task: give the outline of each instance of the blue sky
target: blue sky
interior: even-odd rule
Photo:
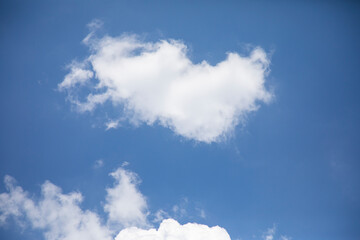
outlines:
[[[352,1],[308,2],[286,3],[282,1],[227,1],[221,4],[211,1],[185,2],[133,1],[1,1],[0,6],[0,124],[0,177],[12,176],[27,194],[24,198],[37,202],[41,199],[41,185],[47,180],[61,188],[64,195],[74,191],[80,192],[84,198],[80,205],[81,209],[95,212],[106,228],[113,223],[103,206],[112,206],[107,189],[117,189],[116,179],[108,174],[123,170],[122,185],[129,176],[129,187],[135,191],[135,197],[146,202],[139,210],[146,219],[136,226],[140,228],[158,227],[160,222],[154,220],[161,209],[165,218],[173,218],[181,224],[190,222],[223,227],[233,240],[270,239],[335,239],[359,239],[360,208],[359,95],[360,5]],[[88,111],[81,112],[68,97],[78,97],[83,101],[85,95],[99,93],[93,84],[98,81],[105,84],[106,74],[115,69],[96,68],[95,63],[85,59],[91,55],[101,62],[100,52],[105,35],[117,43],[142,44],[141,52],[157,53],[142,46],[148,44],[157,49],[163,39],[175,50],[184,51],[169,39],[175,40],[187,49],[186,56],[178,62],[190,61],[184,70],[188,75],[180,75],[175,71],[160,75],[146,87],[142,87],[150,77],[144,65],[133,65],[140,76],[133,95],[124,98],[120,104],[112,98]],[[206,72],[206,79],[221,79],[218,91],[208,93],[206,80],[199,88],[191,88],[196,94],[187,96],[190,102],[182,103],[184,94],[176,92],[180,103],[161,108],[154,99],[162,94],[161,90],[165,85],[161,81],[199,79],[196,70]],[[10,214],[0,228],[0,239],[46,239],[46,228],[37,226],[25,215]],[[64,89],[58,89],[67,75],[79,68],[94,74],[88,86],[81,85],[79,78],[71,78],[74,84]],[[211,67],[222,61],[231,76],[245,72],[258,73],[260,77],[246,77],[239,88],[232,83],[226,72]],[[179,60],[170,54],[166,59],[146,62],[153,69]],[[4,217],[9,192],[2,183],[0,212]],[[223,107],[223,98],[229,106],[237,109],[236,115],[217,114]],[[260,58],[253,62],[249,58],[257,48],[267,57],[268,65]],[[247,96],[256,103],[258,109],[249,111],[241,96]],[[257,93],[252,95],[246,90],[249,82],[257,83]],[[184,110],[185,121],[180,121],[171,110]],[[108,121],[119,121],[119,126],[106,131]],[[212,121],[217,118],[235,120],[228,125]],[[228,53],[236,53],[235,68],[227,57]],[[121,221],[116,233],[129,227]],[[90,32],[94,33],[87,44],[82,41]],[[241,65],[236,59],[250,61],[249,65]],[[200,65],[203,60],[207,61],[209,69]],[[148,104],[136,100],[145,96]],[[172,102],[164,96],[159,102]],[[104,67],[112,65],[106,59]],[[97,28],[88,26],[95,21]],[[201,130],[201,126],[207,126],[206,131]],[[150,125],[153,116],[157,120]],[[104,164],[96,167],[99,160]],[[125,87],[121,85],[115,93]],[[128,110],[136,115],[130,116]]]

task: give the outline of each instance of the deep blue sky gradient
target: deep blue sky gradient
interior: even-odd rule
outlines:
[[[16,178],[23,188],[34,194],[39,194],[41,184],[47,179],[67,191],[80,190],[85,197],[83,208],[96,209],[101,215],[106,186],[113,182],[107,174],[127,161],[131,170],[139,174],[142,181],[140,188],[148,200],[151,210],[169,209],[186,197],[192,205],[189,216],[179,220],[183,223],[193,221],[225,227],[233,239],[250,239],[276,224],[280,233],[299,240],[354,240],[360,238],[360,126],[360,57],[360,3],[348,1],[298,1],[294,4],[283,1],[226,1],[220,4],[213,1],[184,2],[140,1],[0,1],[0,178],[7,174]],[[263,47],[271,56],[271,71],[267,83],[277,96],[271,104],[263,106],[249,117],[246,126],[237,128],[233,138],[223,143],[209,145],[186,140],[159,126],[126,127],[105,132],[103,125],[104,110],[98,110],[91,114],[79,114],[71,110],[71,106],[65,100],[65,95],[55,90],[67,72],[65,67],[75,58],[80,60],[88,55],[87,49],[80,41],[89,33],[85,25],[96,18],[104,21],[103,34],[116,36],[125,32],[138,34],[148,41],[164,38],[182,39],[190,48],[189,57],[195,62],[206,60],[213,64],[224,59],[227,51],[235,51],[247,55],[247,44]],[[21,233],[14,224],[0,229],[0,239],[36,239],[39,233],[26,231]],[[207,214],[207,219],[199,219],[194,208],[203,208]],[[92,169],[96,159],[104,159],[104,168]],[[0,192],[6,191],[1,183]]]

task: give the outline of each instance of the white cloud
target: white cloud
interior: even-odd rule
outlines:
[[[66,76],[63,81],[58,85],[59,89],[65,89],[73,87],[78,84],[78,85],[82,85],[86,83],[89,79],[93,77],[93,72],[85,69],[86,65],[83,63],[75,62],[75,61],[69,66],[70,70],[70,73],[66,75]]]
[[[137,187],[139,182],[138,178],[133,172],[120,168],[110,174],[115,180],[114,187],[106,189],[107,193],[105,200],[104,210],[108,213],[107,225],[95,211],[81,209],[82,194],[78,192],[62,193],[62,189],[48,181],[41,185],[41,195],[39,199],[34,199],[16,183],[15,179],[9,176],[5,176],[4,180],[7,192],[0,194],[0,225],[6,224],[9,218],[13,218],[17,224],[23,227],[30,226],[43,232],[45,240],[108,240],[112,239],[119,240],[230,240],[230,237],[225,229],[218,226],[211,227],[195,223],[179,224],[175,219],[164,219],[170,217],[167,212],[160,210],[153,214],[155,223],[161,222],[158,229],[153,228],[149,229],[151,225],[147,219],[148,215],[146,199],[139,191]],[[261,236],[263,240],[275,240],[276,227],[270,228]],[[292,239],[282,235],[276,239],[286,240]],[[175,205],[176,211],[181,209]]]
[[[82,200],[82,194],[75,192],[67,194],[63,194],[60,188],[47,181],[42,185],[41,198],[37,201],[32,200],[24,190],[20,187],[15,185],[15,180],[9,176],[5,176],[5,183],[8,193],[4,193],[0,194],[0,219],[3,224],[11,215],[21,225],[25,225],[28,221],[34,229],[40,229],[44,231],[44,237],[48,240],[77,240],[81,239],[96,240],[108,240],[112,239],[110,231],[101,222],[97,214],[89,210],[83,211],[79,206]]]
[[[47,181],[42,186],[42,194],[40,200],[35,201],[28,197],[28,194],[20,187],[15,185],[15,180],[9,176],[5,176],[5,183],[8,193],[4,193],[0,194],[0,223],[5,223],[10,216],[14,217],[19,224],[23,225],[28,221],[34,229],[41,229],[45,231],[45,238],[49,240],[62,239],[66,240],[79,239],[101,239],[103,240],[112,239],[113,230],[118,231],[124,227],[135,226],[147,226],[147,204],[145,198],[137,189],[138,182],[135,173],[120,168],[110,174],[115,180],[114,186],[106,189],[107,193],[105,200],[104,210],[108,215],[108,225],[102,224],[97,214],[89,210],[85,211],[81,210],[80,205],[83,198],[80,193],[74,192],[67,194],[63,194],[60,188]]]
[[[104,210],[108,213],[109,217],[108,222],[110,226],[119,227],[119,225],[125,227],[134,226],[138,226],[145,227],[148,225],[147,220],[148,210],[147,203],[145,198],[137,188],[139,180],[135,173],[120,168],[110,174],[115,180],[115,185],[111,188],[107,188],[106,204],[104,206]]]
[[[6,186],[7,192],[0,194],[0,225],[5,224],[10,217],[14,218],[19,225],[23,227],[29,224],[33,229],[37,229],[43,231],[45,240],[77,240],[81,239],[94,240],[108,240],[113,239],[117,232],[116,240],[206,240],[231,240],[226,230],[218,226],[214,227],[192,223],[181,225],[176,221],[172,219],[162,220],[158,219],[161,223],[159,229],[149,229],[149,224],[147,218],[147,204],[144,197],[137,189],[137,184],[140,182],[134,173],[120,168],[110,174],[115,180],[114,186],[107,189],[106,203],[104,209],[108,214],[108,224],[103,223],[96,212],[88,210],[82,210],[80,206],[83,198],[80,192],[73,192],[66,194],[62,193],[62,189],[48,181],[42,185],[41,197],[37,200],[32,199],[27,192],[17,185],[14,179],[10,176],[6,176],[4,181]],[[168,215],[164,212],[159,211],[159,216],[162,217]],[[122,225],[114,229],[114,223]]]
[[[217,226],[213,227],[207,227],[209,226],[194,223],[190,223],[183,225],[181,225],[176,221],[172,219],[167,219],[162,222],[159,227],[158,230],[154,229],[145,230],[134,227],[125,229],[120,232],[114,240],[230,240],[230,237],[225,229]]]
[[[69,95],[68,99],[75,105],[80,112],[91,111],[106,102],[111,102],[116,110],[123,115],[118,119],[114,119],[108,122],[107,129],[117,127],[120,119],[125,119],[136,125],[142,123],[150,125],[156,123],[169,128],[177,134],[187,138],[208,143],[221,140],[231,134],[235,126],[244,121],[248,113],[257,110],[260,102],[270,102],[272,95],[265,87],[265,80],[270,62],[265,52],[260,48],[256,48],[246,57],[234,52],[228,53],[226,59],[212,66],[205,61],[194,63],[187,57],[187,47],[183,42],[175,40],[161,40],[157,42],[147,42],[141,41],[135,36],[124,35],[120,37],[106,37],[95,39],[92,31],[83,42],[89,46],[91,53],[83,62],[70,64],[70,72],[59,86],[60,90],[67,91]],[[81,101],[78,93],[80,89],[87,89],[86,97]]]

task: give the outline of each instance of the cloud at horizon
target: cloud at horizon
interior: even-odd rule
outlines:
[[[122,122],[128,122],[136,126],[143,124],[152,125],[157,124],[170,129],[176,134],[185,138],[207,143],[222,141],[232,135],[235,127],[244,123],[248,114],[258,109],[261,103],[269,103],[274,95],[265,86],[266,78],[269,71],[270,60],[264,50],[259,47],[254,48],[248,56],[242,56],[235,52],[228,52],[225,60],[212,65],[205,60],[199,63],[193,63],[187,54],[189,49],[182,41],[170,39],[153,42],[142,41],[135,35],[124,35],[117,37],[106,36],[99,38],[95,38],[95,29],[101,26],[100,22],[95,22],[90,26],[92,31],[83,41],[89,48],[90,54],[82,61],[73,61],[69,66],[69,72],[58,86],[59,90],[67,93],[67,98],[79,112],[91,112],[109,102],[120,116],[109,120],[106,124],[107,129],[120,127]]]

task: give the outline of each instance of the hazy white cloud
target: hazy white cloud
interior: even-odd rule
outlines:
[[[148,212],[147,202],[145,198],[137,188],[139,180],[136,174],[127,170],[120,168],[110,174],[115,180],[114,187],[106,189],[107,193],[106,200],[104,207],[105,212],[107,212],[109,216],[108,221],[109,225],[117,228],[121,227],[138,226],[144,227],[148,226],[147,218]]]
[[[125,229],[120,232],[114,240],[230,240],[230,237],[225,229],[217,226],[213,227],[207,227],[209,226],[194,223],[190,223],[183,225],[181,225],[176,221],[172,219],[167,219],[162,222],[159,227],[158,230],[154,229],[145,230],[134,227]]]
[[[12,177],[6,176],[4,181],[6,186],[7,192],[0,194],[0,225],[6,224],[8,218],[12,217],[19,225],[24,227],[30,224],[32,228],[40,230],[44,232],[44,238],[48,240],[77,240],[81,239],[94,240],[112,240],[117,233],[116,240],[216,240],[231,240],[225,229],[217,226],[213,227],[192,223],[181,225],[176,221],[172,219],[159,219],[168,215],[164,212],[158,211],[159,221],[162,221],[158,230],[154,229],[149,229],[150,225],[147,219],[147,204],[143,195],[138,191],[137,186],[139,181],[135,173],[120,168],[110,174],[115,180],[114,186],[106,189],[107,193],[105,202],[104,209],[108,214],[108,224],[105,224],[94,211],[86,210],[82,210],[80,206],[83,198],[80,192],[73,192],[66,194],[62,193],[62,189],[48,181],[42,185],[41,197],[37,199],[30,198],[28,193],[18,186]]]
[[[157,211],[154,215],[154,217],[153,222],[157,223],[161,222],[165,219],[170,218],[170,215],[165,211],[161,209]]]
[[[131,164],[129,162],[125,161],[120,165],[123,167],[129,166]]]
[[[185,221],[202,218],[202,219],[206,219],[206,213],[199,203],[191,201],[186,197],[183,197],[178,203],[169,208],[160,209],[153,214],[151,215],[152,219],[152,222],[158,223],[165,219],[170,219],[168,218],[176,219],[181,221]]]
[[[265,240],[273,240],[274,238],[274,236],[276,232],[276,227],[274,226],[271,228],[270,228],[264,233],[263,238]]]
[[[114,120],[112,119],[105,123],[106,127],[106,131],[107,130],[115,128],[118,128],[120,123],[120,120],[118,119]]]
[[[186,207],[187,203],[187,201],[185,204],[181,203],[182,204],[177,204],[172,207],[172,211],[174,215],[178,218],[182,218],[188,215],[187,206]]]
[[[197,211],[198,209],[199,215],[200,217],[205,219],[206,218],[206,214],[204,209],[199,209],[198,207]]]
[[[291,240],[291,238],[286,236],[282,236],[281,235],[280,240]]]
[[[279,235],[277,233],[277,229],[275,224],[272,228],[268,228],[266,232],[262,235],[263,240],[276,240],[274,239],[283,240],[291,240],[291,238],[283,235],[280,235],[280,238]],[[275,236],[277,235],[278,237]]]
[[[120,126],[119,121],[127,120],[131,123],[137,125],[143,123],[151,125],[156,123],[169,128],[177,134],[186,138],[209,143],[221,140],[231,134],[235,126],[244,121],[248,113],[257,110],[260,102],[269,102],[273,95],[265,88],[265,81],[270,62],[265,52],[260,47],[256,48],[247,56],[242,56],[235,52],[228,53],[226,59],[212,66],[207,62],[193,63],[187,55],[187,46],[179,40],[161,40],[157,42],[147,42],[141,41],[135,36],[124,35],[119,37],[106,36],[102,38],[95,38],[93,31],[82,41],[90,47],[90,54],[82,63],[74,62],[69,65],[70,71],[59,85],[59,89],[68,93],[68,98],[80,112],[91,111],[106,102],[111,102],[116,111],[122,114],[121,118],[109,120],[106,125],[108,129]],[[81,98],[82,93],[86,92],[85,97]],[[94,28],[99,26],[99,22],[94,25]]]
[[[96,160],[93,166],[96,170],[97,169],[103,167],[104,163],[105,162],[101,159],[97,159],[99,160]]]

